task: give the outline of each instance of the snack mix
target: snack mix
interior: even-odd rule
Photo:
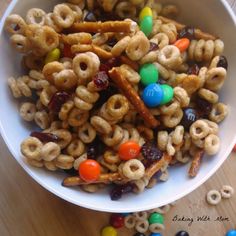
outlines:
[[[168,181],[169,167],[190,163],[188,176],[195,177],[199,170],[203,156],[215,155],[220,150],[219,123],[227,117],[228,109],[224,103],[220,102],[218,93],[226,80],[228,63],[223,55],[224,43],[219,38],[194,27],[181,24],[174,20],[180,14],[177,6],[171,4],[163,5],[154,0],[143,1],[137,0],[122,1],[112,0],[70,0],[57,5],[48,13],[38,8],[29,9],[25,17],[15,14],[6,17],[5,30],[9,34],[11,46],[22,55],[22,70],[24,74],[17,78],[8,78],[8,84],[13,96],[20,100],[20,115],[23,120],[36,124],[39,128],[32,132],[21,144],[21,152],[29,165],[53,171],[65,171],[68,175],[63,182],[63,186],[79,186],[86,192],[96,192],[108,185],[112,185],[111,200],[119,200],[123,194],[131,192],[140,193],[146,188],[152,188],[160,181]]]

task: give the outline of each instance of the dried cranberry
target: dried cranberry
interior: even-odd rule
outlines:
[[[188,107],[190,108],[185,108],[183,111],[183,117],[181,121],[181,123],[184,127],[187,131],[193,123],[197,120],[199,119],[199,115],[196,109],[192,108]]]
[[[159,49],[159,47],[156,43],[152,42],[150,42],[150,47],[149,52],[154,51],[158,49]]]
[[[213,105],[211,103],[204,99],[203,98],[197,97],[195,102],[196,102],[197,107],[202,116],[208,116],[210,113],[212,109]]]
[[[77,176],[78,175],[78,171],[73,168],[66,170],[63,171],[66,173],[71,176]]]
[[[112,214],[110,218],[110,222],[111,226],[113,226],[115,228],[122,228],[124,225],[124,217],[120,214],[114,214],[116,213]]]
[[[74,55],[71,51],[71,45],[67,44],[64,44],[63,53],[63,57],[73,58],[74,56]]]
[[[111,70],[114,66],[115,67],[120,65],[120,61],[119,58],[115,57],[114,57],[110,59],[105,63],[110,67]]]
[[[189,65],[189,70],[188,68],[187,74],[192,75],[198,75],[199,73],[199,71],[200,69],[198,64],[194,63],[195,64]]]
[[[217,65],[217,67],[222,67],[226,69],[227,71],[228,67],[228,62],[226,57],[224,56],[220,56],[219,61]]]
[[[104,153],[105,145],[100,139],[98,136],[97,136],[92,143],[88,144],[87,149],[87,154],[88,158],[92,159],[96,159],[96,158]]]
[[[163,155],[162,151],[158,149],[154,143],[151,142],[147,142],[142,146],[141,151],[141,152],[144,158],[148,160],[153,161],[161,159]]]
[[[31,137],[35,137],[39,139],[40,141],[45,143],[48,142],[57,142],[59,140],[58,136],[55,135],[51,133],[46,133],[34,131],[34,133],[33,131],[30,135]]]
[[[106,89],[109,85],[109,78],[107,72],[103,71],[99,71],[95,76],[93,80],[93,81],[97,88],[102,89]]]
[[[195,39],[195,28],[190,26],[186,26],[186,27],[182,29],[179,33],[178,38],[189,38],[187,39],[191,40]]]
[[[111,200],[117,200],[121,198],[123,194],[127,193],[132,192],[135,186],[133,185],[135,184],[128,183],[123,185],[118,185],[113,188],[110,194]]]
[[[52,97],[48,105],[48,107],[51,111],[55,112],[59,112],[62,106],[70,97],[70,95],[68,93],[64,92],[56,92]]]
[[[84,21],[89,22],[96,22],[97,20],[96,15],[95,17],[94,13],[90,12],[88,12],[85,17],[84,20]]]

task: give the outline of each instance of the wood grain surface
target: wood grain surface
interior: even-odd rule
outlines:
[[[78,207],[58,198],[44,189],[30,178],[11,156],[0,136],[0,156],[1,160],[0,169],[0,236],[99,236],[101,228],[108,224],[109,214],[97,212]],[[232,185],[236,190],[236,183],[235,179],[236,173],[236,155],[232,154],[216,174],[202,186],[187,196],[180,200],[178,202],[165,217],[165,225],[166,229],[163,233],[164,236],[174,236],[176,232],[183,229],[189,232],[191,236],[223,236],[230,228],[236,228],[236,194],[231,200],[223,200],[217,207],[212,207],[206,204],[205,197],[206,193],[212,189],[219,189],[226,184]],[[11,0],[0,0],[0,17],[2,14]],[[126,236],[133,236],[132,232],[125,229],[119,230],[119,235]],[[197,217],[202,216],[209,217],[210,220],[197,222]],[[236,0],[228,0],[231,6],[236,10]],[[174,221],[176,215],[180,218],[185,217],[185,221]],[[190,219],[193,219],[193,223],[189,224]],[[217,217],[223,217],[217,221]]]

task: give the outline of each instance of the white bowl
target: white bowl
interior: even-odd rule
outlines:
[[[11,76],[20,76],[21,72],[18,54],[11,48],[8,36],[3,32],[1,32],[0,45],[0,115],[0,129],[3,137],[10,151],[15,158],[30,176],[46,189],[58,196],[68,201],[77,205],[96,210],[110,212],[132,212],[150,209],[170,203],[184,196],[194,190],[206,181],[210,176],[214,174],[228,156],[235,142],[236,126],[235,124],[236,112],[235,102],[236,98],[236,83],[235,79],[236,69],[233,64],[236,60],[235,41],[236,43],[235,17],[232,11],[225,1],[221,0],[193,1],[195,0],[179,0],[174,2],[179,5],[181,12],[180,18],[185,24],[197,26],[206,31],[220,36],[225,41],[225,54],[229,62],[228,78],[221,92],[221,100],[230,105],[230,113],[226,120],[221,124],[220,133],[222,143],[220,152],[216,156],[204,158],[199,174],[193,179],[189,179],[187,175],[188,165],[180,167],[172,168],[170,172],[170,178],[168,182],[159,184],[151,190],[146,190],[140,195],[129,194],[118,201],[111,201],[107,191],[91,194],[80,191],[79,188],[70,188],[62,187],[61,183],[65,175],[31,167],[25,163],[22,159],[19,146],[22,140],[28,136],[33,127],[22,121],[19,115],[17,101],[11,97],[7,84],[7,78]],[[39,7],[50,11],[57,1],[53,0],[18,0],[13,0],[6,12],[1,22],[0,29],[2,31],[4,19],[12,12],[19,13],[24,16],[27,10],[32,7]]]

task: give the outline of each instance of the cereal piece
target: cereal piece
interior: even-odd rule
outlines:
[[[203,88],[202,88],[198,91],[198,95],[202,98],[208,101],[209,102],[214,104],[218,102],[219,97],[218,94],[215,93],[207,89]]]
[[[96,132],[95,130],[90,123],[87,122],[84,124],[80,127],[79,127],[78,131],[78,135],[82,142],[86,143],[90,143],[94,140],[96,136]]]
[[[165,227],[163,224],[158,223],[154,223],[154,224],[149,225],[149,228],[150,232],[154,233],[158,233],[166,228]]]
[[[183,79],[182,84],[183,89],[190,95],[191,95],[197,91],[201,86],[201,81],[198,76],[194,75],[189,75]]]
[[[101,117],[97,116],[95,116],[91,117],[91,121],[90,119],[92,125],[95,129],[97,131],[102,134],[108,134],[112,132],[112,128],[110,124],[106,120]]]
[[[10,34],[19,34],[24,35],[25,31],[27,26],[23,18],[20,16],[16,14],[12,14],[6,18],[5,25],[4,27],[6,31]]]
[[[160,27],[160,31],[164,33],[168,36],[169,40],[169,41],[172,45],[175,41],[176,43],[177,37],[177,31],[176,26],[172,23],[168,23],[166,24],[162,24]]]
[[[168,132],[166,131],[159,131],[157,137],[157,143],[158,147],[161,151],[165,151],[167,146],[168,140]]]
[[[64,121],[67,120],[70,112],[74,106],[74,102],[73,101],[69,101],[65,103],[62,105],[62,106],[58,115],[60,119],[60,120]]]
[[[212,35],[201,31],[202,30],[196,29],[195,28],[194,35],[197,39],[212,40],[216,40],[216,37]],[[163,16],[158,16],[158,20],[159,19],[164,23],[171,23],[175,25],[178,31],[179,31],[186,27],[186,26],[175,21],[167,18]]]
[[[136,219],[137,221],[142,220],[147,220],[148,216],[147,212],[143,211],[145,212],[137,212],[133,213],[133,215]]]
[[[166,182],[169,178],[169,173],[167,169],[165,170],[164,170],[159,178],[160,181]]]
[[[170,115],[176,112],[180,107],[180,103],[178,101],[174,101],[168,105],[162,105],[160,108],[160,110],[161,114],[166,115]]]
[[[223,85],[226,78],[227,72],[223,67],[216,67],[218,68],[213,68],[207,71],[206,76],[206,78],[205,87],[210,90],[214,91],[218,91]]]
[[[74,57],[73,62],[73,69],[80,81],[80,83],[84,83],[89,79],[90,79],[98,72],[100,64],[100,61],[97,55],[91,52],[87,52],[85,53],[81,53]]]
[[[224,185],[224,187],[223,185],[220,191],[221,195],[222,198],[227,199],[231,198],[234,193],[234,188],[228,185]]]
[[[123,53],[127,47],[131,38],[128,36],[126,36],[124,37],[115,44],[112,49],[111,52],[114,57],[120,56]]]
[[[196,121],[191,125],[190,130],[190,134],[193,139],[202,139],[206,137],[209,133],[209,127],[207,123],[205,121],[201,120],[198,120]]]
[[[86,122],[89,118],[89,113],[86,111],[80,110],[76,108],[73,108],[70,113],[68,117],[68,124],[73,127],[77,127],[81,126],[86,123]]]
[[[53,16],[52,16],[56,24],[63,28],[67,28],[71,27],[74,22],[75,18],[75,14],[74,16],[73,12],[70,7],[65,4],[59,4],[55,6],[53,12]]]
[[[214,134],[210,134],[205,138],[204,147],[205,152],[209,155],[214,155],[219,151],[220,147],[220,140],[218,136]]]
[[[23,103],[20,108],[20,115],[25,121],[29,121],[29,122],[34,120],[35,114],[36,112],[36,108],[35,104],[27,102],[25,103]]]
[[[138,220],[137,222],[136,220],[135,227],[136,231],[138,231],[140,233],[146,233],[148,231],[149,225],[148,221],[146,220]]]
[[[111,133],[107,135],[103,135],[102,139],[105,144],[109,147],[112,147],[120,143],[123,137],[124,133],[123,134],[123,130],[120,126],[116,125],[112,128],[112,132]]]
[[[71,169],[73,167],[74,159],[73,157],[68,155],[61,154],[55,159],[55,163],[56,167],[60,168],[61,169],[66,169],[64,170]]]
[[[73,11],[74,15],[74,22],[79,22],[81,19],[82,21],[83,13],[80,7],[77,5],[69,3],[64,3]]]
[[[131,180],[135,180],[140,179],[144,176],[145,172],[145,168],[142,163],[142,162],[136,159],[131,159],[133,160],[126,161],[124,165],[122,170],[125,177],[126,177]]]
[[[29,10],[28,11],[26,15],[26,23],[29,24],[37,24],[41,26],[43,26],[45,23],[45,18],[46,14],[42,9],[38,8],[33,8]]]
[[[120,2],[116,5],[115,12],[121,19],[130,18],[132,19],[133,18],[136,16],[136,7],[132,4],[129,2]]]
[[[120,58],[121,63],[125,64],[131,67],[134,71],[138,71],[139,69],[139,64],[137,62],[133,61],[126,56],[122,55],[118,58]]]
[[[21,91],[17,85],[16,81],[13,77],[9,77],[11,78],[8,78],[8,84],[11,90],[12,94],[15,98],[20,98],[22,95]]]
[[[126,53],[128,57],[132,60],[137,61],[141,59],[149,50],[150,48],[150,44],[147,38],[143,33],[144,32],[139,31],[135,36],[133,36],[129,42],[127,47],[126,48]]]
[[[182,153],[182,151],[179,151],[175,153],[175,159],[181,163],[185,164],[189,162],[191,157],[186,153]]]
[[[60,149],[64,149],[71,141],[72,137],[71,133],[67,130],[63,129],[55,129],[57,130],[52,130],[51,133],[57,136],[59,141],[57,141],[57,144],[62,148]]]
[[[105,150],[104,157],[105,162],[109,163],[110,164],[119,164],[121,161],[119,157],[118,153],[117,153],[112,150],[107,150],[106,152]]]
[[[160,124],[159,123],[150,112],[146,107],[143,102],[140,98],[137,93],[124,77],[118,72],[120,72],[118,68],[113,68],[110,72],[109,70],[109,74],[111,78],[117,85],[120,88],[127,98],[136,109],[146,122],[152,127],[156,127]]]
[[[79,169],[79,165],[84,161],[88,159],[87,157],[87,153],[85,153],[83,154],[77,158],[74,162],[73,166],[75,170],[78,170]]]
[[[183,116],[183,112],[180,108],[176,110],[175,113],[169,114],[171,115],[166,115],[162,116],[162,121],[165,126],[169,128],[173,128],[178,125],[181,121]]]
[[[131,213],[130,215],[126,216],[124,220],[125,227],[129,229],[130,229],[134,228],[136,223],[136,220],[135,215],[134,217]]]
[[[207,195],[207,202],[211,205],[216,205],[220,203],[221,199],[221,195],[219,191],[215,190],[212,190],[208,192]]]
[[[77,85],[78,81],[78,79],[76,75],[73,70],[69,69],[65,69],[61,71],[54,75],[54,84],[57,89],[62,90],[69,90],[73,88]]]
[[[60,155],[61,151],[60,146],[57,144],[53,142],[49,142],[45,144],[44,144],[41,150],[41,155],[42,159],[48,162],[51,162],[52,161]]]
[[[226,105],[222,103],[218,103],[214,105],[210,113],[209,118],[212,121],[218,123],[222,122],[228,114],[228,109],[227,105]]]
[[[168,36],[164,33],[160,32],[161,33],[158,33],[151,38],[150,41],[151,42],[155,43],[157,44],[159,49],[161,49],[166,46],[169,45],[169,40]]]
[[[178,66],[182,63],[182,59],[181,58],[179,49],[176,46],[172,45],[167,45],[160,50],[158,54],[158,62],[163,65],[170,69],[176,68]]]
[[[89,184],[87,185],[83,185],[81,186],[82,190],[87,191],[85,192],[93,193],[97,192],[100,188],[99,188],[98,184]]]
[[[138,84],[140,80],[140,75],[128,65],[124,64],[120,66],[121,71],[124,76],[127,80],[127,81],[133,85]]]
[[[26,139],[21,143],[21,152],[23,155],[29,159],[31,159],[39,161],[41,160],[41,149],[43,145],[41,141],[38,139],[34,137],[30,137]]]
[[[189,169],[189,172],[188,173],[190,177],[195,177],[197,174],[200,168],[201,161],[204,154],[204,151],[203,150],[200,150],[196,151],[196,153],[193,158],[193,160]]]
[[[45,25],[49,26],[50,27],[55,30],[55,31],[59,33],[60,32],[62,31],[62,27],[61,27],[55,23],[54,19],[53,18],[53,13],[48,13],[45,17]]]
[[[184,128],[184,127],[180,125],[176,127],[173,133],[172,140],[173,140],[173,144],[178,145],[182,143],[183,142]]]
[[[79,139],[75,139],[68,145],[66,150],[68,154],[76,158],[77,157],[81,156],[84,152],[85,150],[85,146],[83,142]]]
[[[104,22],[88,22],[76,23],[68,30],[73,33],[73,32],[77,33],[78,32],[87,32],[96,33],[115,32],[120,32],[129,33],[131,30],[131,22],[129,21],[108,21]]]
[[[34,120],[37,125],[42,129],[46,129],[49,128],[50,123],[50,119],[48,114],[47,112],[43,110],[44,111],[39,111],[35,113]]]
[[[27,157],[27,163],[31,165],[32,166],[39,168],[41,168],[45,165],[44,164],[42,160],[28,159]]]
[[[10,41],[13,48],[16,49],[17,52],[21,53],[25,53],[29,52],[30,44],[29,40],[24,36],[20,34],[15,34],[11,36]]]

